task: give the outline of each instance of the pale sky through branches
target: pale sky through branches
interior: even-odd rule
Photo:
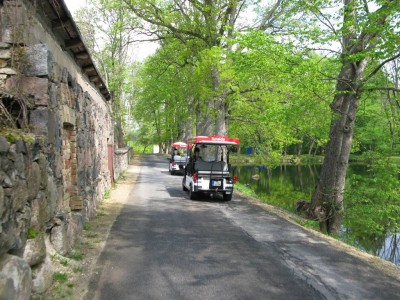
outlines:
[[[147,57],[153,54],[158,47],[159,46],[155,43],[147,42],[138,42],[134,48],[133,54],[132,55],[134,60],[138,61],[142,61]],[[86,0],[64,0],[65,3],[73,16],[77,10],[84,8],[88,6],[90,1]]]

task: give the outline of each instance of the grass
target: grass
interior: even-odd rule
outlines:
[[[111,195],[111,189],[106,189],[104,193],[104,197],[102,198],[106,199],[109,199]]]
[[[304,219],[296,218],[294,218],[290,217],[291,220],[295,222],[304,227],[316,230],[317,231],[319,231],[319,223],[317,221]]]
[[[59,283],[64,284],[62,283],[66,283],[68,279],[68,275],[66,273],[60,272],[55,272],[53,275],[53,279]]]
[[[70,253],[68,257],[71,259],[75,260],[76,261],[82,261],[84,257],[83,253],[74,251],[73,253],[72,251],[71,255]]]

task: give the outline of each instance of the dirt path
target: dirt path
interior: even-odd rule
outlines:
[[[136,182],[140,171],[140,160],[139,156],[134,156],[128,168],[118,181],[115,187],[111,191],[110,196],[101,203],[96,217],[86,224],[81,237],[72,254],[67,257],[53,257],[52,261],[56,274],[66,274],[66,280],[57,280],[47,293],[41,297],[36,298],[45,300],[50,299],[64,299],[79,300],[84,299],[88,290],[89,282],[96,264],[97,260],[103,249],[111,228],[113,224],[134,188]]]

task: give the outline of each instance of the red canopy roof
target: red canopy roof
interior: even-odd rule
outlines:
[[[187,142],[189,145],[192,144],[202,144],[200,143],[207,144],[216,144],[235,145],[239,145],[241,141],[237,138],[231,138],[224,136],[197,136],[195,137],[189,138]]]
[[[172,147],[175,148],[187,148],[187,144],[183,142],[176,142],[172,144]]]

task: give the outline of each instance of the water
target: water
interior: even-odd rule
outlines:
[[[278,206],[293,212],[295,211],[295,203],[300,199],[310,200],[311,196],[314,191],[321,167],[320,165],[285,165],[271,169],[264,166],[234,166],[233,171],[238,178],[239,183],[243,184],[249,187],[260,197],[266,199],[268,203]],[[390,261],[400,266],[400,234],[382,235],[371,235],[350,226],[342,229],[339,238],[354,245],[364,251]],[[348,174],[366,175],[366,168],[359,165],[350,165]],[[351,220],[347,220],[346,224],[352,224]]]

